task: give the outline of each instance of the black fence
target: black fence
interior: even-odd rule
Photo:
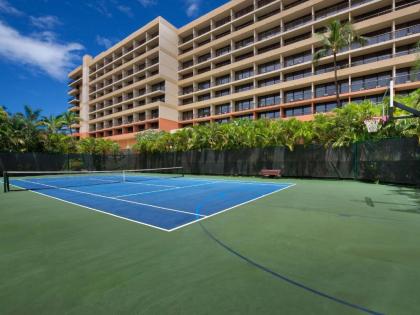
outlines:
[[[296,146],[293,152],[284,147],[243,149],[223,151],[217,151],[206,149],[197,151],[145,154],[124,153],[117,155],[106,155],[71,154],[67,155],[40,153],[0,153],[0,170],[36,171],[91,170],[110,170],[154,168],[177,166],[183,166],[186,174],[256,176],[262,168],[281,169],[284,177],[313,178],[353,179],[420,186],[420,147],[416,139],[404,139],[390,139],[374,142],[367,142],[355,144],[349,147],[337,148],[327,148],[317,145],[305,146]]]

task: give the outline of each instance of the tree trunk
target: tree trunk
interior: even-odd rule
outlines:
[[[335,87],[337,107],[340,108],[341,108],[341,104],[339,96],[339,88],[337,74],[337,61],[336,52],[334,52],[334,71]]]

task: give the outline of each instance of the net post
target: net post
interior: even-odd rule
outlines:
[[[185,174],[184,167],[181,166],[181,177],[185,177]]]
[[[7,171],[3,171],[3,179],[4,193],[8,192],[9,190],[9,183]]]

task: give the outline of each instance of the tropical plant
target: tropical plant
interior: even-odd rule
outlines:
[[[316,65],[321,58],[331,54],[333,55],[334,73],[335,93],[336,97],[337,107],[340,108],[341,106],[341,102],[339,96],[339,87],[337,71],[338,71],[337,62],[337,54],[344,49],[348,48],[353,42],[357,42],[361,44],[364,44],[366,40],[362,37],[357,35],[353,28],[351,24],[347,22],[343,24],[338,20],[332,20],[327,24],[325,33],[317,33],[317,35],[321,41],[322,47],[318,50],[317,50],[313,56],[313,63]]]
[[[62,118],[63,126],[65,126],[68,131],[69,131],[70,135],[73,135],[73,130],[72,126],[80,121],[79,117],[75,114],[75,112],[66,111],[61,117]]]
[[[57,116],[51,115],[47,117],[45,116],[44,116],[41,122],[42,125],[46,127],[48,133],[53,134],[57,134],[61,129],[63,125],[63,120],[61,115]]]

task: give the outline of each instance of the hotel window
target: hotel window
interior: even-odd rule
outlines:
[[[333,109],[337,107],[337,103],[335,102],[329,102],[327,103],[323,103],[315,104],[315,111],[316,113],[329,112],[333,110]]]
[[[385,28],[383,29],[365,34],[361,35],[366,39],[366,43],[363,44],[365,45],[362,45],[356,42],[355,42],[350,46],[354,49],[364,46],[372,45],[388,41],[392,39],[392,32],[391,34],[392,29],[390,28]]]
[[[352,57],[351,67],[352,66],[356,66],[360,65],[379,61],[387,59],[392,58],[392,51],[393,50],[389,49],[388,50],[384,50],[379,52],[363,55],[362,56]]]
[[[193,119],[193,111],[186,111],[188,112],[183,112],[182,115],[182,120],[189,120]]]
[[[291,66],[309,61],[312,61],[312,54],[310,50],[307,51],[289,56],[284,58],[284,66],[286,67]]]
[[[235,62],[237,62],[251,57],[254,56],[254,52],[252,51],[247,53],[246,53],[235,57]]]
[[[183,62],[182,65],[182,69],[185,69],[190,67],[193,66],[193,60],[188,60],[190,61]]]
[[[406,55],[410,54],[417,53],[417,45],[418,44],[414,43],[413,44],[397,47],[396,51],[396,55],[399,56]]]
[[[312,19],[312,14],[308,14],[306,15],[293,20],[286,23],[284,23],[284,29],[285,31],[298,27],[307,23],[311,21]]]
[[[277,77],[273,77],[261,80],[258,81],[258,87],[263,87],[272,85],[280,83],[280,76],[275,76]]]
[[[389,85],[389,81],[391,77],[391,73],[389,72],[384,72],[378,74],[370,75],[356,78],[352,78],[351,91],[357,91],[365,89],[371,89],[379,87],[385,87]]]
[[[221,19],[222,20],[215,21],[215,28],[217,28],[229,22],[230,22],[231,18],[230,16],[231,15],[227,16]]]
[[[271,106],[275,105],[280,104],[280,94],[270,94],[272,95],[267,95],[258,97],[258,107],[262,107]]]
[[[215,79],[216,85],[220,85],[229,83],[230,81],[230,75],[226,75],[224,76],[218,77]]]
[[[247,83],[249,84],[245,84],[238,86],[235,87],[235,93],[241,92],[253,89],[253,83]]]
[[[207,53],[207,54],[202,55],[198,57],[197,61],[199,62],[197,63],[201,63],[206,61],[210,59],[211,59],[211,53]]]
[[[254,7],[255,6],[251,5],[249,6],[244,8],[234,13],[235,17],[238,18],[247,14],[253,11]]]
[[[207,72],[211,70],[211,68],[209,65],[208,67],[200,68],[202,69],[197,69],[197,74],[201,74]]]
[[[201,42],[197,43],[197,47],[198,47],[202,46],[211,42],[211,39],[209,38]]]
[[[404,68],[400,69],[397,69],[396,74],[396,78],[395,82],[398,84],[401,84],[414,81],[420,81],[420,72],[416,71],[412,68]]]
[[[312,95],[311,88],[309,87],[304,89],[299,89],[285,92],[285,102],[291,102],[303,100],[312,98]]]
[[[306,69],[285,74],[284,75],[284,81],[290,81],[299,79],[311,76],[312,74],[311,68],[308,68]]]
[[[229,53],[231,48],[230,46],[231,45],[227,46],[217,49],[215,53],[217,55],[215,56],[219,56]]]
[[[397,25],[396,24],[396,28],[395,37],[398,38],[411,35],[414,34],[420,33],[420,20],[414,20],[416,21],[412,21],[405,23]]]
[[[211,30],[211,26],[209,25],[197,31],[197,36],[200,36],[210,31]]]
[[[237,31],[246,27],[253,24],[254,22],[252,18],[250,19],[246,22],[239,25],[235,27],[235,31]]]
[[[311,106],[307,105],[309,106],[295,107],[297,108],[289,108],[285,109],[285,116],[288,117],[298,116],[312,114],[312,110]]]
[[[153,85],[152,86],[151,88],[152,92],[159,91],[164,91],[165,89],[165,82],[161,82]]]
[[[332,63],[327,63],[329,64],[318,65],[315,69],[315,74],[320,74],[329,72],[334,71],[334,64]],[[340,69],[347,68],[348,66],[348,60],[340,60],[342,61],[337,61],[337,68]]]
[[[238,49],[245,47],[253,43],[254,41],[254,37],[252,36],[247,38],[246,38],[237,42],[235,42],[235,48]]]
[[[155,109],[151,110],[151,118],[154,119],[159,117],[159,109]]]
[[[220,97],[230,95],[230,88],[225,89],[216,91],[215,92],[215,97]]]
[[[275,60],[273,61],[259,65],[258,68],[258,73],[261,74],[277,70],[281,69],[280,68],[280,61]]]
[[[182,100],[181,103],[182,101],[182,105],[185,105],[193,103],[193,98],[191,97],[192,98],[187,98]]]
[[[265,46],[261,48],[258,48],[258,54],[260,54],[277,49],[281,47],[280,42],[279,42]]]
[[[222,61],[220,62],[215,64],[215,68],[218,68],[231,64],[231,60],[230,59],[226,59],[228,60]]]
[[[210,80],[206,81],[198,83],[198,90],[201,90],[210,88],[211,86]]]
[[[258,34],[258,40],[260,41],[271,37],[276,35],[280,33],[280,26],[278,26],[273,28],[272,28],[268,30],[262,32]]]
[[[257,20],[260,21],[270,17],[281,12],[280,9],[281,8],[276,8],[278,9],[274,9],[274,10],[262,15],[257,16]]]
[[[370,102],[374,104],[377,104],[382,102],[383,98],[383,94],[379,94],[377,95],[372,95],[360,97],[354,98],[351,99],[351,102],[355,103]]]
[[[197,116],[198,118],[207,117],[211,115],[211,112],[210,107],[205,107],[207,108],[201,108],[197,110]]]
[[[246,68],[248,69],[243,69],[245,70],[235,72],[235,79],[238,80],[239,80],[251,77],[253,76],[253,68]]]
[[[183,87],[182,89],[182,93],[183,95],[192,93],[193,91],[193,85],[189,85],[191,86]]]
[[[310,38],[312,35],[312,33],[310,32],[309,32],[289,38],[285,39],[284,39],[283,43],[285,47],[286,46],[303,40],[306,39]]]
[[[254,119],[254,115],[252,114],[244,114],[246,115],[235,116],[235,119],[239,120],[243,119],[241,120],[252,120]]]
[[[333,82],[331,83],[321,84],[315,86],[315,96],[317,97],[321,97],[335,95],[335,83]],[[338,89],[339,87],[339,93],[347,93],[349,90],[349,85],[347,80],[343,80],[345,81],[340,81],[339,84]]]
[[[272,119],[279,118],[280,116],[280,111],[278,110],[276,111],[271,111],[258,113],[258,118],[261,119]]]
[[[152,97],[151,99],[151,103],[158,102],[165,102],[165,96],[163,95],[159,95],[161,96]]]
[[[235,111],[239,111],[248,110],[252,108],[253,108],[253,99],[246,99],[248,100],[243,100],[235,102]]]
[[[228,103],[224,104],[218,105],[215,106],[215,111],[216,115],[218,115],[230,113],[230,104]]]
[[[211,98],[210,93],[206,93],[208,94],[204,94],[197,97],[197,101],[200,101],[198,102],[208,100]]]

